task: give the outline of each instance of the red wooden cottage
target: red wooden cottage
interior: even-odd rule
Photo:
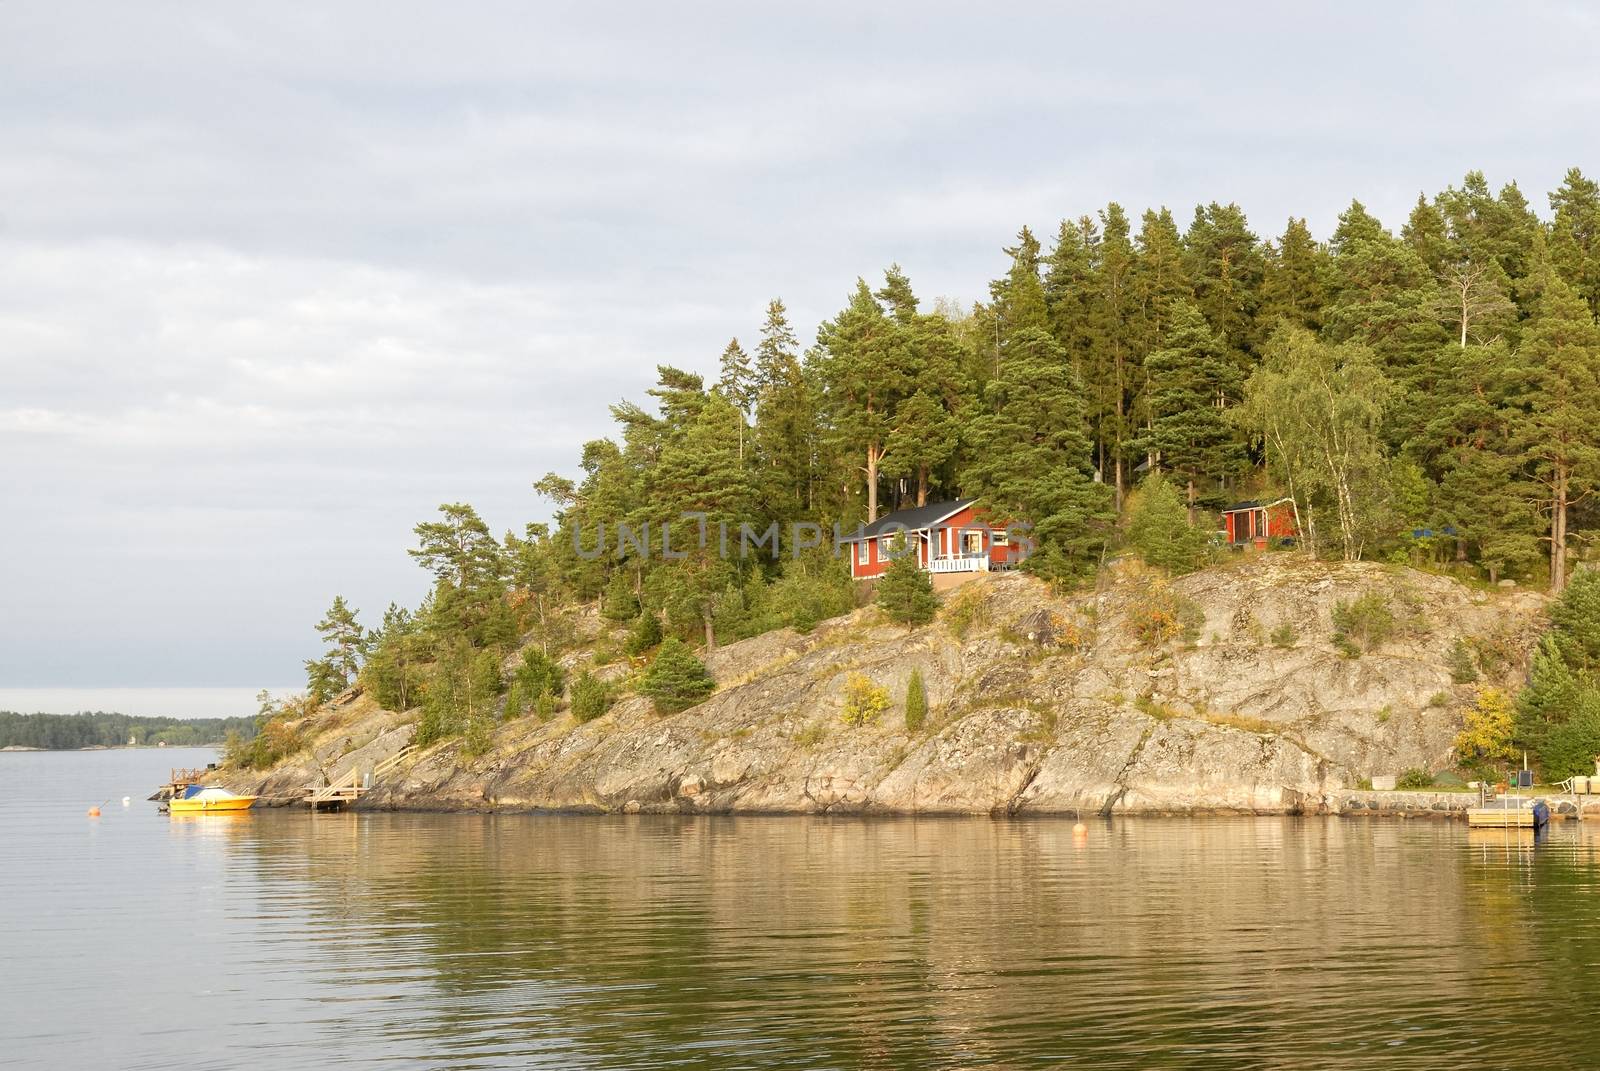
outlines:
[[[1022,548],[1011,541],[1003,529],[989,528],[974,498],[895,511],[841,538],[841,542],[849,551],[853,578],[866,580],[879,576],[887,569],[897,538],[903,538],[908,552],[914,553],[920,566],[937,577],[948,574],[973,574],[1012,566],[1021,560]]]
[[[1228,544],[1239,545],[1251,543],[1264,547],[1271,538],[1291,538],[1298,535],[1294,518],[1294,507],[1291,499],[1283,498],[1271,502],[1247,501],[1229,506],[1222,511],[1223,533]]]

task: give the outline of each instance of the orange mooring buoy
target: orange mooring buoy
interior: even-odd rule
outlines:
[[[88,817],[95,818],[100,817],[100,808],[96,806],[88,809]]]
[[[1075,835],[1085,835],[1087,832],[1087,827],[1085,823],[1080,822],[1075,824],[1072,830]]]

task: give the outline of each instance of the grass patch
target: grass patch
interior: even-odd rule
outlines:
[[[1231,728],[1259,735],[1275,735],[1281,731],[1281,727],[1266,719],[1234,713],[1205,715],[1203,720],[1213,725]]]
[[[821,744],[827,738],[827,726],[821,722],[816,722],[805,727],[791,736],[791,740],[798,746],[809,749]]]
[[[1383,596],[1376,592],[1369,592],[1350,602],[1342,600],[1335,603],[1332,612],[1334,646],[1347,658],[1357,658],[1363,653],[1375,649],[1390,638],[1396,630],[1395,616]]]
[[[1156,701],[1150,693],[1145,693],[1135,698],[1134,705],[1140,712],[1156,720],[1167,721],[1179,715],[1174,708]]]

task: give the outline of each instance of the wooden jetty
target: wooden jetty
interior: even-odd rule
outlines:
[[[182,796],[185,790],[202,780],[214,767],[204,768],[169,768],[169,780],[148,799],[156,801],[167,801]]]
[[[1485,798],[1480,805],[1467,810],[1468,827],[1485,828],[1536,828],[1549,822],[1550,810],[1547,804],[1541,807],[1543,800],[1511,795],[1503,795],[1491,800]]]
[[[359,765],[353,767],[342,776],[323,786],[307,786],[304,802],[308,804],[313,812],[326,811],[339,811],[359,800],[362,793],[369,790],[377,779],[396,767],[416,750],[416,746],[409,744],[365,772]]]

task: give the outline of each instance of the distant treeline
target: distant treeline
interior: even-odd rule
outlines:
[[[245,740],[255,735],[255,719],[248,717],[182,719],[167,717],[140,717],[98,711],[64,715],[42,713],[24,714],[0,710],[0,747],[17,746],[47,749],[72,749],[96,746],[149,745],[188,746],[221,745],[232,732]]]

